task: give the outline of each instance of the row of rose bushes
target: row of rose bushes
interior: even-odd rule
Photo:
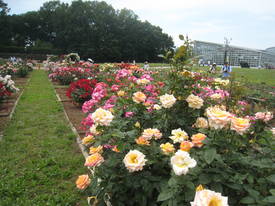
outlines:
[[[81,79],[75,78],[68,91],[68,96],[72,98],[75,103],[82,104],[82,111],[88,115],[82,122],[87,132],[87,136],[82,141],[90,155],[86,160],[84,165],[90,169],[91,175],[80,175],[76,182],[78,189],[85,190],[91,205],[191,205],[195,206],[214,205],[220,206],[227,205],[270,205],[275,202],[274,197],[274,185],[275,181],[274,170],[274,128],[270,130],[270,122],[274,115],[267,111],[260,111],[252,114],[250,105],[242,99],[241,84],[221,79],[214,79],[205,74],[192,72],[180,67],[167,72],[156,72],[144,71],[136,66],[126,65],[101,65],[94,68],[88,66],[89,74],[87,79]],[[65,67],[74,70],[71,64]],[[86,67],[77,65],[83,71]],[[61,68],[56,63],[56,69]]]
[[[0,66],[0,102],[1,102],[9,97],[14,93],[18,92],[20,90],[15,86],[15,82],[11,79],[13,78],[18,77],[24,77],[32,70],[33,66],[33,64],[27,63],[29,64],[24,64],[22,63],[18,64],[14,64],[10,62],[3,62]]]

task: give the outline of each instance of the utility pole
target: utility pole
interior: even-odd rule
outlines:
[[[225,43],[224,47],[225,45],[224,58],[224,65],[227,61],[229,63],[230,58],[229,60],[228,56],[228,52],[230,52],[230,48],[229,45],[232,39],[233,38],[228,39],[227,37],[224,37],[224,45]]]

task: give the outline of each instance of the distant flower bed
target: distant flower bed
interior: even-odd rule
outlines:
[[[0,101],[12,95],[12,93],[14,93],[18,91],[19,91],[19,89],[15,87],[15,84],[13,80],[11,80],[11,76],[9,75],[7,75],[3,77],[0,76]]]
[[[91,71],[92,70],[79,67],[75,68],[76,67],[60,67],[56,69],[51,73],[50,72],[49,77],[53,80],[57,81],[64,85],[68,85],[74,81],[76,81],[80,79],[83,79],[88,78],[93,76]]]

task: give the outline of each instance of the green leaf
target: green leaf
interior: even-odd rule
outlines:
[[[173,177],[171,177],[168,182],[168,185],[171,187],[177,185],[177,180]]]
[[[250,204],[255,203],[255,201],[252,197],[248,196],[247,196],[243,198],[242,198],[240,202],[240,203],[245,204]]]
[[[160,193],[157,199],[158,202],[163,201],[170,199],[173,195],[173,192],[171,191],[164,191]]]
[[[275,174],[271,175],[269,177],[265,178],[273,183],[275,183]]]
[[[275,196],[275,189],[271,189],[269,190],[271,194]]]
[[[275,196],[269,196],[265,198],[262,200],[265,202],[271,203],[275,203]]]
[[[213,161],[216,155],[216,149],[215,148],[211,148],[207,150],[206,149],[204,156],[205,161],[209,164]]]

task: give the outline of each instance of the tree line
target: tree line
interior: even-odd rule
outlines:
[[[164,33],[160,27],[152,25],[147,21],[141,21],[133,11],[126,9],[116,10],[110,5],[103,1],[86,1],[78,0],[74,1],[70,4],[57,1],[50,1],[43,4],[38,11],[33,11],[18,15],[10,15],[7,4],[0,0],[0,52],[25,52],[48,53],[60,54],[74,52],[78,52],[82,58],[92,58],[98,62],[130,61],[134,60],[139,61],[158,61],[158,55],[174,47],[173,39],[168,34]]]

